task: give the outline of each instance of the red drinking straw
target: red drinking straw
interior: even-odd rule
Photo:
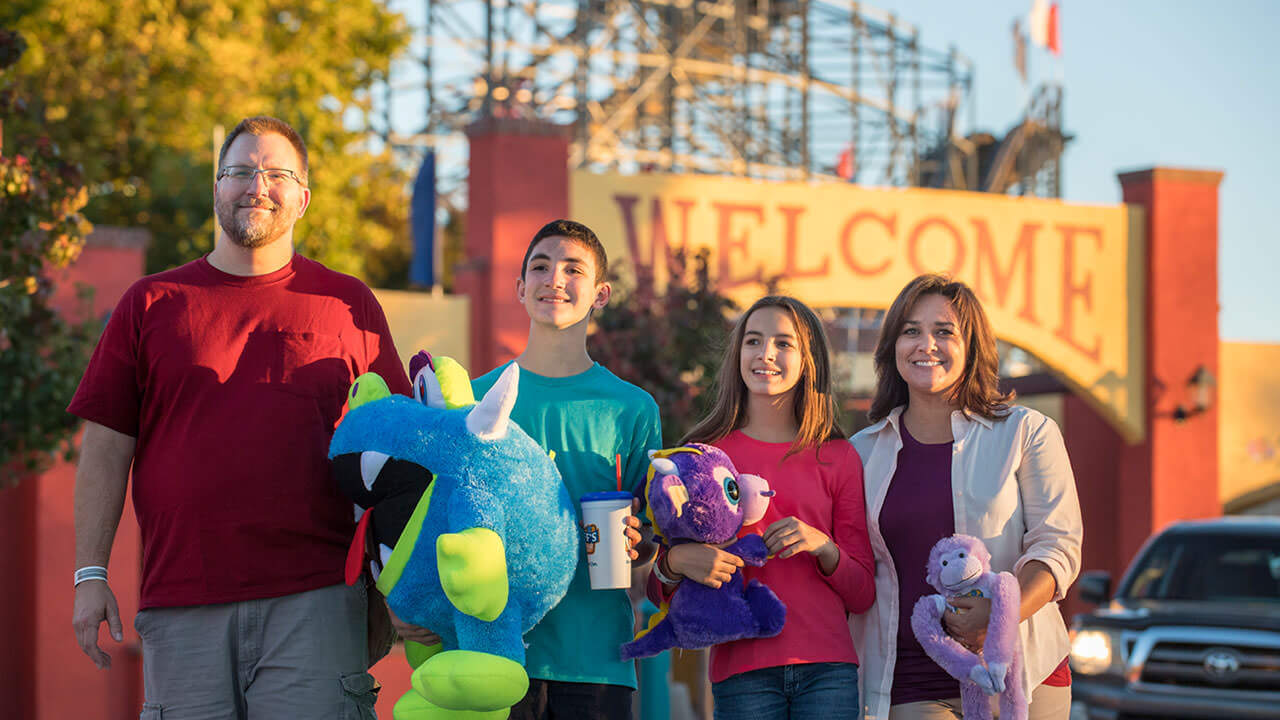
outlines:
[[[620,454],[615,454],[615,464],[616,476],[617,490],[621,492],[622,472]]]

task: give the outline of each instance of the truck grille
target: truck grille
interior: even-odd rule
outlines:
[[[1200,642],[1176,642],[1164,641],[1155,643],[1145,661],[1139,678],[1143,684],[1275,692],[1280,690],[1280,649],[1230,645],[1212,645]]]

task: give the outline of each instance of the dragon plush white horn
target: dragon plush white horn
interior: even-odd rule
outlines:
[[[467,415],[466,426],[469,431],[483,441],[491,441],[504,437],[507,433],[509,418],[517,396],[519,372],[518,366],[512,362],[480,401]]]
[[[651,463],[654,469],[658,474],[665,475],[678,475],[678,469],[674,462],[667,458],[663,457],[651,457]]]

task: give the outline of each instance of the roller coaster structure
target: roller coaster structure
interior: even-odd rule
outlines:
[[[1060,93],[1035,106],[1047,111],[1016,126],[1017,146],[985,136],[960,137],[961,113],[967,111],[975,73],[971,62],[953,48],[941,52],[923,47],[919,28],[878,9],[845,0],[403,0],[391,6],[405,14],[414,30],[410,51],[396,61],[377,101],[380,113],[371,123],[383,141],[407,155],[459,142],[466,126],[485,115],[536,118],[573,126],[571,165],[578,168],[720,174],[782,180],[826,179],[892,186],[926,186],[1056,195],[1058,143],[1045,141],[1059,132]],[[461,185],[459,171],[444,171],[443,182]]]

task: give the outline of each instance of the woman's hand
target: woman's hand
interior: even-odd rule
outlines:
[[[819,561],[824,575],[832,575],[839,561],[839,550],[829,536],[792,516],[773,522],[764,532],[763,539],[770,553],[780,558],[787,558],[802,552],[807,552],[815,556]]]
[[[983,649],[991,612],[991,602],[989,598],[973,596],[958,596],[947,598],[947,603],[957,609],[953,611],[949,608],[943,615],[943,623],[947,632],[962,645],[976,654]]]
[[[687,543],[672,547],[667,553],[666,558],[667,567],[676,574],[712,588],[718,588],[729,581],[734,573],[745,564],[742,558],[712,546],[699,543]]]
[[[962,612],[946,612],[943,619],[945,628],[950,635],[973,652],[980,652],[984,646],[986,631],[990,620],[991,602],[989,598],[973,597],[952,597],[947,602]],[[1019,622],[1027,620],[1053,599],[1056,592],[1056,582],[1047,565],[1037,559],[1026,563],[1016,575],[1020,590]]]

